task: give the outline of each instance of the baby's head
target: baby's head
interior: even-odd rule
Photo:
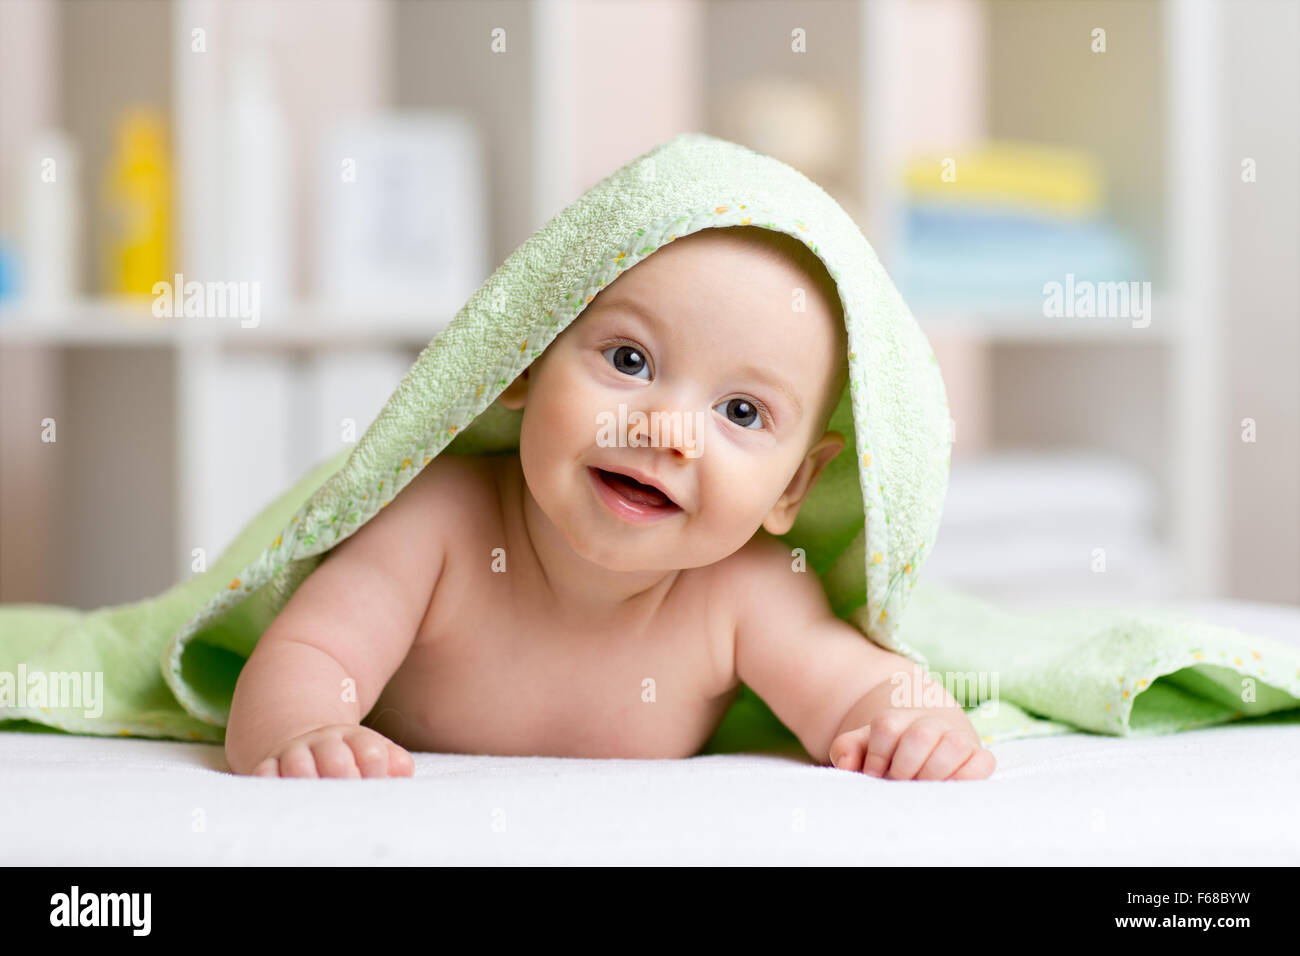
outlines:
[[[709,565],[737,551],[762,527],[774,535],[787,533],[820,473],[845,445],[843,435],[825,430],[847,379],[846,335],[837,288],[820,261],[800,240],[760,227],[706,228],[668,243],[612,281],[500,397],[506,408],[524,408],[519,455],[530,494],[579,555],[612,570],[676,569]],[[674,505],[628,505],[601,473],[630,471],[666,490]],[[654,501],[633,491],[633,500]]]

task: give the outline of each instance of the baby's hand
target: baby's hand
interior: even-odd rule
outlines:
[[[378,732],[364,726],[341,724],[326,726],[293,738],[277,747],[253,769],[252,775],[274,777],[343,778],[413,776],[413,760],[409,752]]]
[[[996,762],[992,754],[982,747],[973,726],[960,708],[948,708],[941,712],[918,708],[888,708],[882,710],[865,726],[839,735],[831,742],[830,755],[832,764],[838,768],[891,779],[946,780],[985,779],[993,773]]]

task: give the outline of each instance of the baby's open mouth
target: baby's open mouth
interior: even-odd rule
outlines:
[[[624,474],[597,468],[593,468],[602,482],[623,498],[639,506],[650,508],[662,508],[668,510],[678,510],[679,506],[663,492],[656,487],[642,483]]]

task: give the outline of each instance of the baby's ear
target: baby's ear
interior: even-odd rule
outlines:
[[[787,533],[792,528],[800,508],[825,468],[847,444],[844,436],[837,432],[827,431],[810,449],[781,496],[764,521],[762,526],[770,533],[777,536]]]
[[[528,370],[527,368],[498,396],[498,400],[506,409],[517,410],[523,408],[526,400],[528,385]]]

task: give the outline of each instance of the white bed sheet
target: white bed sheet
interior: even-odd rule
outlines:
[[[1117,738],[1079,733],[995,744],[998,768],[987,781],[952,783],[882,781],[775,755],[725,755],[676,761],[590,760],[416,754],[413,780],[316,781],[239,778],[229,774],[219,745],[0,732],[0,865],[282,864],[876,864],[1298,865],[1300,860],[1300,722],[1274,725],[1244,723],[1157,738]],[[1209,619],[1300,644],[1300,608],[1220,602],[1184,607]]]

